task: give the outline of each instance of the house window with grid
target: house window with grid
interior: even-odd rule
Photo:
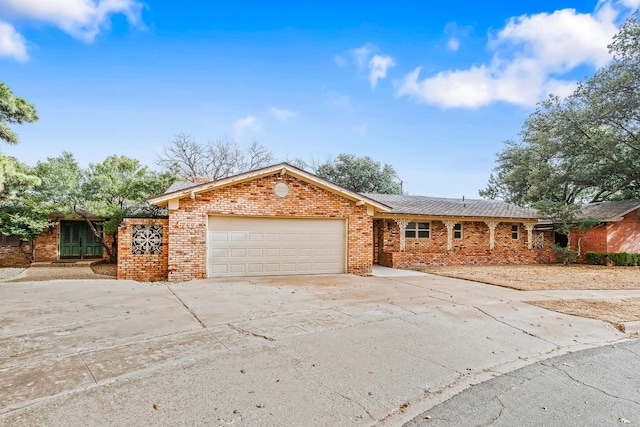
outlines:
[[[519,239],[519,226],[517,225],[512,225],[511,230],[511,235],[512,239],[517,240]]]
[[[459,240],[463,238],[463,231],[462,224],[460,223],[455,223],[453,229],[453,238]]]
[[[424,222],[409,222],[405,229],[405,238],[417,238],[426,239],[430,238],[430,223]]]

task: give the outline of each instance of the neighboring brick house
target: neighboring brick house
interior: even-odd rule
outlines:
[[[534,230],[537,219],[534,211],[521,209],[502,202],[474,200],[463,201],[457,200],[355,193],[288,164],[283,163],[262,169],[207,183],[177,183],[164,194],[149,199],[149,203],[168,208],[168,221],[157,221],[128,218],[122,223],[118,236],[119,251],[118,277],[140,280],[158,280],[183,281],[191,279],[240,275],[267,275],[340,273],[369,274],[374,263],[395,267],[416,267],[432,264],[496,264],[550,262],[551,256],[544,242],[551,237]]]
[[[50,217],[51,223],[35,241],[33,249],[29,242],[21,242],[14,236],[0,236],[0,267],[29,266],[29,261],[24,252],[29,252],[33,250],[34,262],[51,262],[68,259],[100,259],[108,257],[99,241],[90,230],[84,219],[76,218],[70,219],[60,215],[54,214]],[[112,237],[108,235],[104,237],[107,244],[112,244]],[[98,222],[104,220],[104,218],[91,217],[91,221]],[[99,228],[98,224],[94,225]]]
[[[594,218],[600,221],[599,225],[588,230],[576,230],[571,233],[570,247],[578,250],[580,257],[583,257],[586,252],[603,252],[614,253],[619,252],[640,253],[640,199],[611,201],[592,203],[584,206],[581,211],[581,216]]]
[[[413,268],[430,265],[473,265],[528,264],[553,262],[554,258],[546,243],[553,243],[553,232],[535,229],[538,222],[536,211],[497,201],[469,199],[452,199],[402,195],[364,194],[370,198],[390,206],[392,210],[379,212],[374,215],[374,262],[385,266],[401,268]]]

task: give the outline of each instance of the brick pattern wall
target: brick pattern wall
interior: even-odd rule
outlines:
[[[490,250],[489,227],[483,222],[462,222],[463,232],[463,239],[454,239],[452,251],[447,249],[448,232],[442,221],[430,221],[431,238],[427,239],[421,239],[409,238],[405,239],[405,250],[400,252],[400,227],[392,220],[386,220],[382,222],[383,232],[383,241],[378,258],[381,265],[398,268],[414,268],[432,265],[489,265],[512,264],[529,264],[553,262],[555,258],[552,251],[547,245],[553,241],[553,232],[545,232],[544,240],[547,247],[540,249],[528,249],[528,234],[526,229],[522,224],[506,222],[498,225],[495,230],[493,250]],[[512,225],[519,225],[519,239],[512,239]]]
[[[372,263],[372,217],[367,215],[365,206],[358,206],[353,202],[316,186],[287,175],[276,174],[204,193],[194,199],[186,198],[180,200],[179,209],[169,211],[169,253],[168,275],[169,281],[184,281],[206,277],[206,239],[208,215],[233,215],[273,217],[347,218],[348,227],[347,268],[348,273],[363,274],[370,274]],[[273,187],[277,182],[286,182],[289,186],[289,195],[282,199],[274,194]]]
[[[584,254],[587,252],[608,252],[607,244],[608,226],[606,225],[600,225],[588,230],[572,230],[571,237],[570,247],[576,251],[580,245],[580,256],[577,261],[581,262],[584,261]]]
[[[50,262],[58,260],[58,230],[59,226],[55,226],[50,234],[47,228],[44,233],[36,239],[35,248],[35,262]]]
[[[577,249],[579,243],[581,248],[579,262],[584,261],[584,254],[589,251],[596,252],[609,252],[613,253],[617,252],[640,253],[640,215],[639,211],[633,211],[624,216],[622,221],[603,224],[588,230],[574,230],[571,234],[571,248]]]
[[[0,267],[25,267],[29,266],[29,262],[22,251],[17,244],[0,244]]]
[[[118,254],[117,275],[118,279],[128,279],[140,281],[159,281],[166,280],[168,276],[169,232],[169,221],[166,219],[125,218],[119,229],[117,238],[118,246]],[[162,253],[157,255],[147,254],[132,254],[132,225],[163,225],[162,249]]]

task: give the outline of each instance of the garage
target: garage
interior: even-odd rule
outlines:
[[[244,275],[279,275],[344,273],[346,269],[346,219],[238,217],[210,216],[208,221],[207,238],[207,276],[218,277]]]

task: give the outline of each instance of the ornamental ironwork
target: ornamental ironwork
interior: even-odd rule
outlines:
[[[131,251],[133,255],[146,254],[157,255],[162,254],[162,249],[163,225],[132,225],[132,242]]]

